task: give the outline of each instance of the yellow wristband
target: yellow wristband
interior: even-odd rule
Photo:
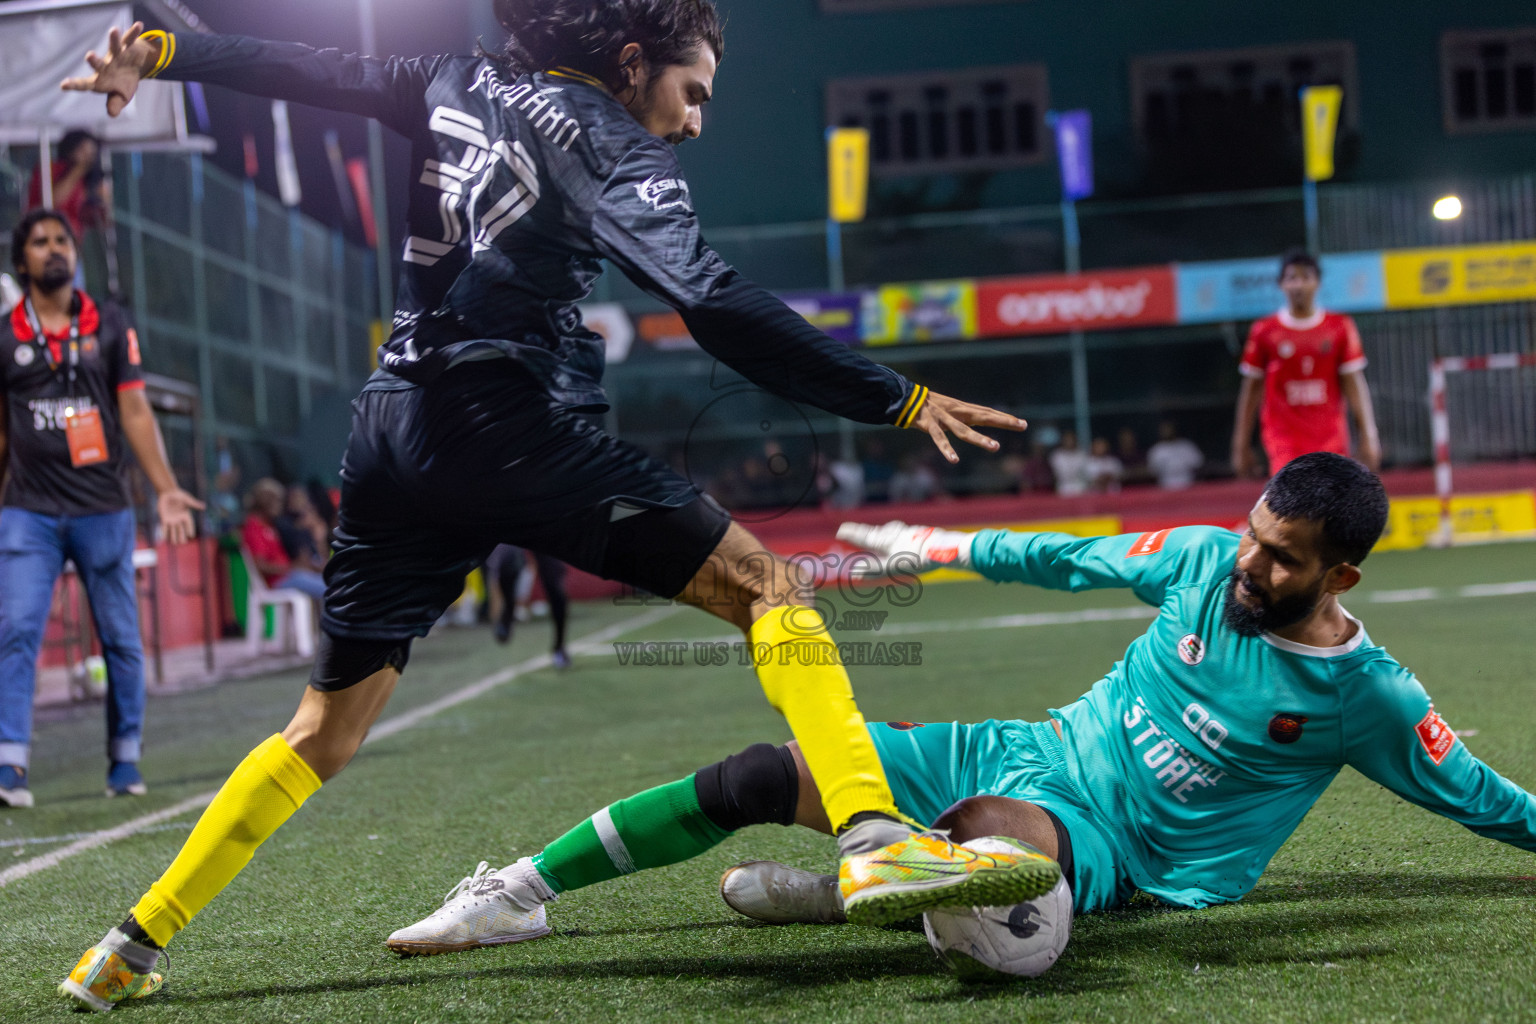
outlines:
[[[929,389],[921,385],[915,385],[898,415],[895,425],[903,429],[911,426],[920,412],[929,394]]]
[[[139,39],[158,45],[158,57],[154,65],[142,76],[147,79],[155,78],[169,65],[174,56],[176,47],[174,34],[160,30],[152,30],[143,34]]]

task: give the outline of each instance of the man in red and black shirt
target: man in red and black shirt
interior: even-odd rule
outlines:
[[[178,487],[166,460],[162,438],[145,394],[137,337],[121,311],[109,303],[98,304],[72,286],[77,260],[75,235],[60,213],[38,209],[25,216],[13,234],[11,252],[25,297],[0,320],[0,466],[7,470],[4,506],[0,510],[0,803],[15,807],[32,806],[27,776],[36,663],[54,587],[66,559],[73,562],[88,595],[108,672],[108,795],[142,794],[146,789],[138,768],[144,700],[143,660],[132,558],[135,528],[127,485],[125,441],[158,494],[157,511],[167,539],[174,543],[192,537],[192,510],[204,506]]]
[[[1364,375],[1366,360],[1356,325],[1350,316],[1319,309],[1315,301],[1320,284],[1320,267],[1314,256],[1296,249],[1283,256],[1279,282],[1288,302],[1285,308],[1252,324],[1239,369],[1243,376],[1232,442],[1232,466],[1239,477],[1252,475],[1255,469],[1251,440],[1253,420],[1258,412],[1271,475],[1300,454],[1322,450],[1349,456],[1351,444],[1343,410],[1346,400],[1354,416],[1359,438],[1359,459],[1375,472],[1380,469],[1380,447],[1369,392]]]

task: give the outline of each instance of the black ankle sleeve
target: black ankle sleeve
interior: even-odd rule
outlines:
[[[798,774],[793,757],[787,747],[761,743],[700,770],[695,775],[695,787],[701,810],[718,827],[731,832],[749,825],[770,823],[789,825],[794,823],[798,794]]]

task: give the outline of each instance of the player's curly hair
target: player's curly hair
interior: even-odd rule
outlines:
[[[1388,499],[1380,479],[1361,463],[1345,456],[1328,452],[1314,452],[1297,457],[1285,465],[1266,486],[1263,498],[1271,513],[1282,519],[1320,522],[1322,555],[1325,564],[1361,564],[1382,534],[1388,518]]]
[[[505,53],[516,75],[562,66],[570,67],[616,85],[620,74],[619,52],[629,43],[639,43],[647,67],[692,63],[706,44],[718,60],[723,54],[722,24],[712,0],[495,0],[495,14],[510,36]]]

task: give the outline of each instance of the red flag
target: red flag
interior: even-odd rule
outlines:
[[[366,242],[369,247],[377,247],[378,243],[372,198],[369,184],[368,163],[364,157],[354,157],[346,161],[347,175],[356,198],[358,213]]]

